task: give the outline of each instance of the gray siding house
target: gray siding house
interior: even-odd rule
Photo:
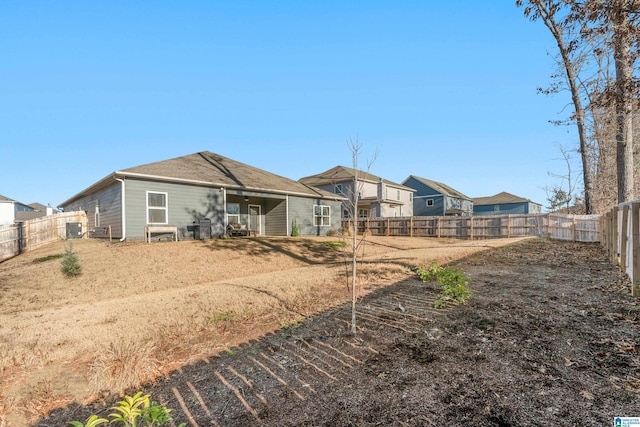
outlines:
[[[362,171],[357,171],[358,179],[357,188],[354,190],[354,177],[356,173],[355,169],[342,166],[338,166],[319,174],[301,178],[298,182],[350,199],[356,190],[359,194],[356,214],[359,218],[376,217],[406,217],[413,216],[413,189]],[[350,217],[350,205],[349,200],[344,200],[342,208],[342,216],[346,218]]]
[[[301,183],[204,150],[193,154],[116,171],[60,204],[65,211],[83,210],[87,212],[89,229],[111,226],[112,236],[121,239],[144,239],[146,226],[177,226],[179,238],[197,238],[198,225],[202,219],[211,220],[211,236],[219,236],[226,233],[227,226],[236,224],[265,236],[286,236],[291,234],[291,224],[296,221],[301,235],[325,235],[331,230],[339,230],[341,225],[340,209],[342,197],[310,187]]]
[[[415,216],[471,216],[473,213],[473,203],[471,199],[460,192],[442,183],[411,175],[403,181],[403,185],[415,189],[415,193],[413,199],[413,211]]]
[[[473,215],[497,215],[520,214],[537,214],[541,213],[542,205],[521,197],[506,192],[502,192],[493,196],[473,198]]]

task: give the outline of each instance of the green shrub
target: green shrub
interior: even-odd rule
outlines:
[[[324,244],[324,245],[333,249],[338,249],[343,248],[347,245],[345,241],[327,241],[322,243]]]
[[[298,237],[300,234],[299,227],[297,223],[297,220],[294,218],[292,222],[292,227],[291,236],[294,237]]]
[[[443,267],[438,264],[433,263],[426,269],[419,267],[415,270],[423,282],[434,281],[440,286],[441,295],[434,303],[434,308],[443,308],[450,302],[465,304],[467,300],[471,298],[471,291],[467,288],[471,278],[459,268]]]
[[[33,260],[32,262],[35,263],[41,263],[46,262],[52,260],[59,259],[65,256],[63,255],[65,254],[52,254],[54,255],[49,255],[44,257],[40,257]]]
[[[61,271],[65,276],[70,277],[76,276],[80,274],[82,270],[82,266],[80,264],[78,256],[72,250],[72,245],[69,245],[65,250],[61,264]]]

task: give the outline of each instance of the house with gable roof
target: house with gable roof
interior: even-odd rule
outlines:
[[[404,217],[413,216],[413,189],[366,172],[342,166],[338,166],[321,173],[301,178],[298,182],[351,199],[354,192],[358,192],[357,214],[358,218],[377,217]],[[346,218],[350,216],[349,211],[349,200],[343,203],[342,216]],[[358,183],[354,185],[356,173],[358,178]]]
[[[496,215],[519,214],[538,214],[542,212],[542,205],[525,198],[520,197],[506,192],[502,192],[495,195],[486,197],[473,198],[473,215]]]
[[[53,214],[55,210],[49,206],[45,206],[39,203],[25,204],[7,197],[0,195],[0,227],[14,224],[15,223],[35,219]]]
[[[415,216],[471,216],[473,213],[473,203],[471,199],[462,193],[445,184],[424,178],[411,175],[403,181],[403,185],[413,188],[416,191],[413,198],[413,210]]]
[[[0,196],[0,227],[1,227],[13,224],[15,220],[15,205],[16,201],[1,195]]]
[[[211,221],[211,235],[218,236],[225,234],[229,225],[238,225],[258,235],[273,236],[290,236],[292,223],[296,222],[301,235],[325,235],[330,231],[340,229],[340,208],[343,197],[308,186],[304,184],[207,151],[141,165],[113,172],[60,204],[65,211],[82,210],[87,211],[88,229],[111,226],[112,237],[122,239],[145,239],[145,228],[149,226],[175,226],[181,238],[196,238],[197,226],[203,219]]]

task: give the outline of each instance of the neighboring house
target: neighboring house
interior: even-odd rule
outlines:
[[[375,217],[406,217],[413,216],[413,189],[397,183],[392,182],[363,171],[357,171],[358,179],[357,190],[359,194],[357,206],[357,214],[358,218]],[[355,169],[339,166],[338,166],[319,174],[301,178],[299,182],[351,199],[354,192],[354,177],[356,173]],[[350,204],[347,200],[343,202],[342,213],[343,217],[350,217]]]
[[[11,225],[15,223],[34,219],[52,214],[54,210],[50,207],[47,207],[38,203],[27,205],[1,195],[0,196],[0,226]]]
[[[542,205],[521,197],[506,192],[502,192],[493,196],[487,197],[473,198],[473,215],[495,215],[518,214],[536,214],[541,213]]]
[[[15,207],[16,201],[0,195],[0,227],[14,224],[15,219]]]
[[[24,209],[16,210],[15,217],[15,221],[19,222],[31,220],[51,215],[60,211],[54,209],[50,206],[46,206],[42,204],[38,203],[33,203],[25,206],[31,209]]]
[[[210,152],[205,151],[184,156],[116,171],[60,204],[65,211],[82,210],[87,212],[89,229],[111,226],[112,237],[122,239],[143,239],[147,225],[167,225],[176,226],[182,238],[197,238],[197,227],[201,220],[211,220],[211,235],[216,236],[224,234],[228,225],[240,224],[260,235],[275,236],[291,235],[291,224],[295,219],[301,235],[325,235],[332,230],[338,230],[341,225],[340,211],[341,197]]]
[[[471,199],[458,191],[442,183],[411,175],[401,184],[416,190],[413,199],[413,212],[414,216],[471,216],[473,212],[473,203]]]

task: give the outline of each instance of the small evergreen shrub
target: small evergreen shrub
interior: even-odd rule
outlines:
[[[76,276],[80,274],[82,270],[77,254],[72,251],[72,247],[70,244],[65,250],[61,264],[61,270],[64,275],[68,277],[72,277]]]
[[[300,234],[299,225],[298,227],[297,220],[294,218],[292,222],[292,227],[291,236],[294,237],[298,237]]]

